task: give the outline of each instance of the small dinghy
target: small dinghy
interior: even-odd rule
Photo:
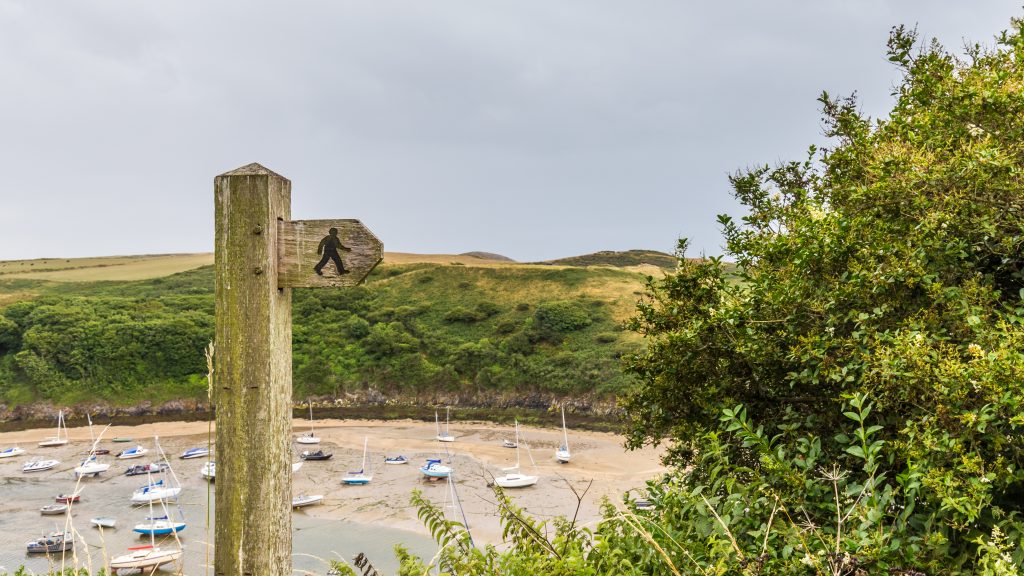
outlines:
[[[80,496],[79,492],[74,494],[60,494],[54,498],[56,502],[66,504],[80,502]]]
[[[38,539],[28,541],[26,545],[28,553],[54,553],[67,551],[72,549],[74,544],[74,537],[72,533],[68,532],[53,532]]]
[[[191,448],[187,450],[180,455],[180,459],[191,459],[209,456],[210,452],[208,448],[202,447],[198,447],[194,448]]]
[[[166,462],[158,462],[160,463],[142,464],[138,464],[131,467],[126,470],[125,475],[130,476],[149,474],[161,473],[165,471],[169,468],[169,464]]]
[[[210,481],[214,481],[216,474],[216,465],[215,461],[207,461],[203,466],[200,473],[203,478]]]
[[[50,504],[52,505],[47,505],[40,508],[40,513],[43,515],[60,515],[66,513],[68,509],[68,504]]]
[[[149,451],[145,448],[140,445],[136,445],[135,447],[125,450],[117,454],[117,459],[128,459],[139,458],[145,456]]]
[[[504,439],[501,445],[505,448],[509,448],[513,449],[518,448],[518,444],[512,440]]]
[[[17,446],[13,446],[0,451],[0,459],[14,457],[22,455],[26,453],[24,449]]]
[[[321,504],[324,497],[323,495],[309,495],[301,494],[294,497],[292,501],[292,508],[298,509],[303,507]]]
[[[112,439],[112,442],[119,443],[127,443],[132,441],[132,438],[128,437],[116,437]]]
[[[425,465],[420,468],[420,470],[425,476],[433,478],[446,478],[450,476],[452,471],[451,467],[442,464],[440,459],[428,459]]]
[[[86,454],[99,455],[106,455],[110,454],[110,449],[98,448],[96,449],[91,451]]]
[[[58,460],[48,459],[33,459],[22,466],[22,472],[26,473],[43,471],[52,469],[60,463]]]
[[[397,465],[408,464],[409,459],[403,455],[399,455],[394,457],[385,457],[385,465]]]
[[[90,524],[98,528],[115,528],[117,520],[115,517],[95,517],[90,519]]]
[[[652,501],[644,499],[634,501],[634,506],[635,510],[639,511],[652,510],[656,509],[656,505]]]
[[[333,453],[326,453],[322,450],[315,451],[303,451],[300,455],[301,460],[326,460],[330,459],[333,455]]]

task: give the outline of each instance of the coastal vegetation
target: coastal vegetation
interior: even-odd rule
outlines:
[[[730,179],[745,215],[720,217],[728,254],[738,267],[730,279],[720,260],[686,261],[663,279],[652,279],[630,327],[645,337],[645,350],[627,357],[626,368],[638,381],[624,399],[629,446],[669,442],[673,472],[649,484],[644,505],[607,503],[604,520],[586,528],[564,518],[548,523],[532,518],[496,490],[509,548],[470,547],[464,529],[417,496],[412,499],[443,549],[437,564],[448,574],[809,574],[856,575],[1019,574],[1024,563],[1024,203],[1024,45],[1020,19],[989,48],[971,44],[958,56],[902,27],[892,30],[887,56],[903,73],[889,117],[874,120],[861,115],[855,98],[820,97],[829,148],[811,148],[806,160],[739,172]],[[406,574],[422,573],[422,561],[408,558]]]
[[[631,378],[620,370],[620,357],[639,350],[639,337],[625,330],[625,323],[642,291],[645,275],[612,267],[529,266],[494,260],[495,266],[414,262],[381,265],[362,287],[344,290],[296,290],[293,295],[293,379],[296,397],[340,397],[369,390],[388,398],[509,396],[515,398],[587,397],[612,399],[629,387]],[[10,300],[0,307],[0,402],[15,404],[44,400],[65,403],[103,400],[118,404],[206,397],[204,347],[213,338],[213,268],[202,268],[144,280],[119,282],[59,282],[0,274],[0,292]]]

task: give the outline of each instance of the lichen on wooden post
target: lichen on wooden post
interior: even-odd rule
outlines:
[[[278,222],[290,220],[290,181],[255,163],[215,177],[215,230],[216,355],[215,359],[216,447],[217,474],[216,485],[215,575],[231,576],[282,576],[291,574],[291,417],[292,399],[291,376],[291,289],[277,287],[277,244]]]

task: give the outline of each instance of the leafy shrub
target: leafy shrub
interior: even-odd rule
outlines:
[[[590,325],[592,321],[586,308],[576,302],[562,301],[546,302],[538,305],[533,316],[535,329],[544,332],[565,333],[575,331]]]
[[[452,323],[472,323],[477,322],[486,318],[487,317],[476,310],[470,310],[463,307],[456,307],[445,314],[443,318],[445,322]]]
[[[501,312],[502,310],[501,306],[493,302],[487,301],[480,301],[475,307],[475,311],[484,318],[489,318]]]

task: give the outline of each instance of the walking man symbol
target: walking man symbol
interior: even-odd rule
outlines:
[[[341,258],[338,252],[339,249],[345,251],[350,252],[351,248],[343,246],[338,235],[338,229],[333,227],[329,229],[329,235],[325,236],[320,242],[317,251],[318,255],[323,254],[319,262],[314,268],[316,274],[322,276],[322,269],[329,261],[333,261],[337,269],[339,274],[348,274],[349,272],[344,266]]]

